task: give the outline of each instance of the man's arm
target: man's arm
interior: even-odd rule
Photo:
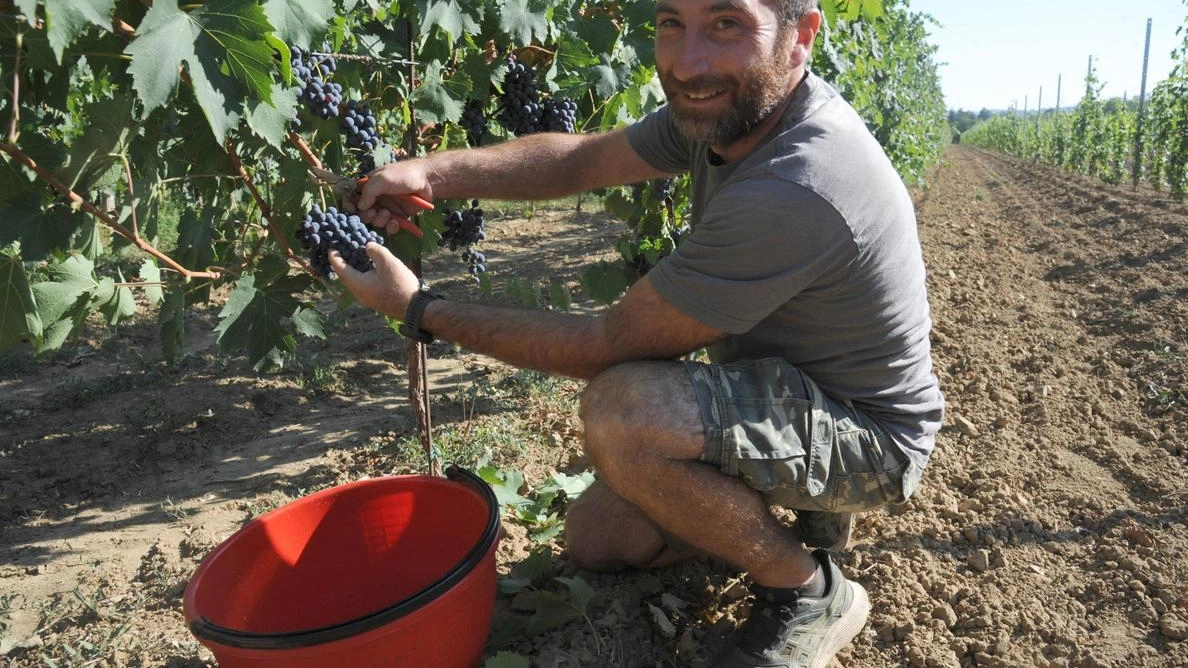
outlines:
[[[724,338],[725,334],[688,316],[660,296],[645,276],[603,315],[592,317],[547,312],[500,308],[440,300],[431,302],[424,314],[423,327],[438,336],[458,343],[467,349],[494,357],[515,366],[588,379],[619,363],[646,359],[672,359]]]
[[[669,174],[651,166],[638,155],[628,142],[625,129],[605,133],[572,135],[560,133],[542,133],[512,140],[491,147],[445,151],[421,158],[388,164],[372,174],[353,204],[363,219],[378,227],[389,227],[395,232],[395,221],[386,209],[375,207],[375,199],[381,195],[417,194],[427,199],[456,197],[525,200],[554,199],[605,186],[639,182]]]
[[[672,359],[724,338],[725,334],[688,316],[660,296],[645,276],[602,316],[584,316],[504,308],[439,300],[430,302],[422,317],[422,328],[442,338],[459,343],[466,348],[521,367],[588,379],[621,362],[650,359]],[[344,264],[336,252],[331,254],[332,267],[344,285],[365,306],[399,319],[404,317],[409,301],[419,288],[419,279],[384,247],[371,243],[367,250],[377,269],[363,274]]]

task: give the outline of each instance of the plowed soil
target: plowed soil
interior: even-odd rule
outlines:
[[[874,608],[866,629],[833,663],[845,667],[1188,667],[1188,207],[1163,193],[1108,184],[967,147],[952,147],[924,186],[914,189],[933,309],[936,371],[948,400],[946,424],[921,489],[908,504],[860,516],[852,550],[839,556],[844,572],[868,588]],[[304,349],[333,372],[328,380],[301,373],[255,376],[217,352],[209,332],[215,311],[192,314],[189,362],[174,371],[153,363],[154,335],[151,326],[104,333],[48,362],[9,360],[0,382],[0,664],[8,666],[213,666],[213,657],[186,631],[180,595],[199,560],[247,519],[311,490],[369,475],[417,470],[419,463],[400,462],[389,446],[415,429],[406,397],[403,344],[373,317],[356,309],[339,316],[329,342]],[[559,539],[547,545],[554,574],[582,578],[598,592],[580,620],[503,646],[541,668],[704,667],[721,648],[746,608],[745,575],[706,558],[657,572],[600,576],[573,569]],[[582,267],[607,255],[621,228],[603,216],[565,212],[495,220],[487,253],[495,276],[558,277],[573,284]],[[581,470],[580,434],[571,415],[531,417],[548,438],[498,462],[538,484],[553,472]],[[497,383],[513,371],[488,359],[439,345],[431,347],[430,381],[436,396],[447,396],[481,378]],[[531,547],[522,525],[507,519],[499,569],[506,573]],[[441,400],[440,423],[466,420],[466,408]],[[456,294],[473,291],[459,275],[442,282]],[[553,389],[570,401],[581,386],[565,381]],[[516,602],[500,600],[500,619],[519,614]]]

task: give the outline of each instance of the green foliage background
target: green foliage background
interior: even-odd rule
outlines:
[[[340,288],[305,271],[294,237],[296,220],[314,203],[327,204],[305,172],[313,156],[342,174],[359,168],[344,146],[337,122],[302,117],[300,135],[289,133],[299,91],[289,69],[289,46],[336,54],[339,65],[331,80],[343,84],[345,99],[367,101],[379,117],[384,144],[372,156],[380,165],[399,157],[465,145],[465,133],[455,124],[467,99],[484,99],[492,119],[508,53],[537,66],[543,95],[576,100],[581,131],[598,131],[629,123],[664,102],[652,65],[652,2],[625,0],[417,0],[214,0],[182,4],[168,0],[0,0],[0,119],[6,120],[0,160],[0,348],[29,343],[37,353],[55,350],[97,317],[114,326],[145,313],[158,317],[165,359],[181,358],[184,310],[211,297],[213,287],[230,286],[217,330],[223,350],[245,354],[255,368],[276,367],[292,357],[299,336],[324,337],[322,316],[312,305],[319,293],[346,299]],[[823,3],[828,17],[813,67],[851,99],[907,180],[919,179],[948,138],[926,18],[896,0],[839,0]],[[666,254],[678,239],[685,210],[682,181],[670,201],[607,193],[608,206],[629,224],[621,249],[625,259]],[[404,233],[385,242],[407,260],[435,250],[441,214],[422,214],[423,241]],[[609,301],[633,279],[631,271],[605,270],[592,273],[587,289]],[[484,143],[509,140],[492,121]]]

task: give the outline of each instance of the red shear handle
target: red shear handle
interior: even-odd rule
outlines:
[[[417,195],[411,194],[391,195],[386,195],[382,197],[387,197],[401,204],[408,204],[424,210],[431,210],[435,207],[432,203]],[[361,189],[367,182],[369,177],[361,177],[356,182],[356,187]]]

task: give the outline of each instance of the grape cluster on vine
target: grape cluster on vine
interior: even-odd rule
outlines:
[[[535,80],[535,68],[525,65],[512,56],[507,60],[508,70],[503,79],[503,92],[500,96],[501,110],[499,121],[504,129],[518,135],[534,133],[543,116],[544,108],[540,101]]]
[[[383,243],[378,234],[355,215],[349,215],[332,206],[323,212],[316,204],[302,219],[297,237],[308,254],[310,265],[320,275],[329,276],[332,271],[329,260],[330,250],[338,251],[348,265],[363,273],[370,270],[375,266],[364,250],[369,242]]]
[[[577,104],[570,99],[564,98],[558,101],[552,99],[545,101],[542,121],[544,126],[544,131],[555,132],[574,133],[576,128]]]
[[[341,84],[324,81],[337,68],[334,59],[327,55],[320,55],[316,57],[310,52],[295,46],[291,48],[291,67],[302,87],[299,97],[311,114],[324,120],[337,116],[343,97]]]
[[[652,195],[655,200],[664,204],[669,204],[674,193],[675,181],[673,177],[663,178],[651,180],[652,188]]]
[[[469,99],[465,105],[459,123],[462,128],[467,134],[468,143],[472,146],[480,146],[482,138],[487,130],[487,121],[484,111],[484,101],[476,99]]]
[[[535,81],[536,69],[519,62],[514,55],[507,59],[508,70],[503,79],[503,92],[499,98],[501,108],[498,118],[500,125],[507,131],[519,136],[543,132],[557,132],[574,133],[576,125],[577,104],[568,98],[541,100]],[[464,128],[468,128],[465,110],[464,118],[460,123]],[[485,129],[485,118],[482,125]]]
[[[455,210],[446,209],[444,222],[446,226],[438,243],[439,247],[449,246],[451,251],[463,250],[461,257],[468,265],[468,271],[472,276],[486,272],[486,259],[484,254],[473,249],[473,245],[485,240],[484,222],[484,212],[479,206],[478,200],[472,200],[470,208]]]
[[[378,147],[380,142],[377,132],[377,119],[366,103],[362,103],[355,100],[349,100],[345,106],[341,122],[341,131],[345,135],[348,148],[360,151],[371,151]]]

